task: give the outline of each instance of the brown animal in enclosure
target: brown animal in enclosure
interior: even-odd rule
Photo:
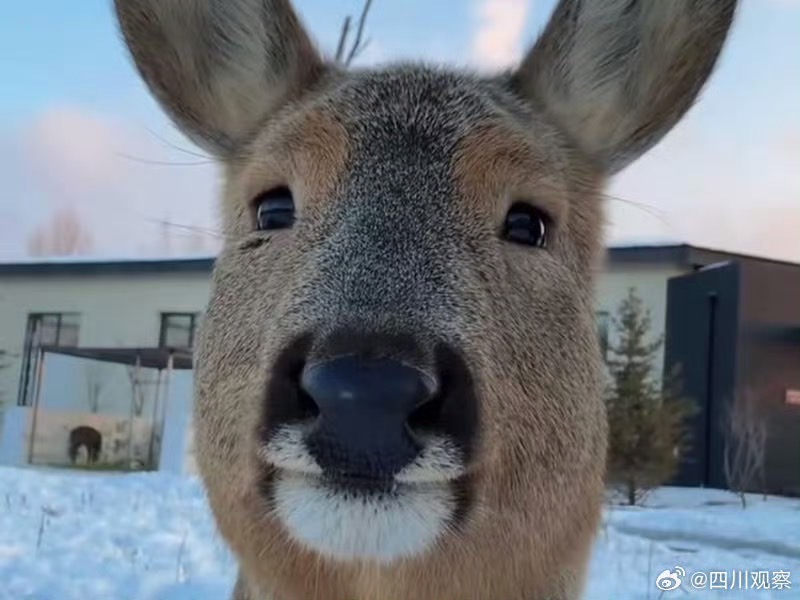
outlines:
[[[526,600],[579,598],[601,513],[607,428],[600,390],[600,359],[593,312],[595,278],[603,256],[603,190],[608,178],[656,144],[684,115],[711,74],[734,16],[735,0],[562,0],[540,38],[518,68],[493,76],[408,63],[346,71],[319,54],[287,0],[115,0],[121,28],[138,70],[166,111],[190,138],[218,159],[226,176],[222,203],[225,243],[214,269],[212,292],[196,355],[196,434],[198,462],[218,527],[239,561],[238,600]]]
[[[102,448],[102,434],[94,428],[89,426],[78,426],[70,431],[68,445],[68,454],[72,465],[76,463],[79,450],[82,446],[87,454],[87,464],[93,464],[97,462]]]

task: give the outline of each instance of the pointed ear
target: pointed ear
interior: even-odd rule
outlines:
[[[619,171],[654,145],[678,122],[696,99],[715,66],[734,17],[737,0],[561,0],[545,30],[512,78],[516,92],[550,114],[580,148],[611,173]]]
[[[260,124],[289,100],[313,84],[323,71],[324,65],[288,0],[115,0],[115,7],[123,36],[139,72],[156,98],[182,131],[201,147],[222,158],[230,156],[252,135]]]

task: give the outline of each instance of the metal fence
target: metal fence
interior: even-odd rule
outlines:
[[[36,362],[30,430],[27,442],[27,460],[28,464],[101,470],[153,470],[158,468],[169,390],[170,377],[174,368],[191,368],[191,356],[165,348],[151,349],[117,349],[53,348],[43,347]]]

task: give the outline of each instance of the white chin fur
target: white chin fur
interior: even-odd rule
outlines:
[[[296,425],[279,429],[259,452],[261,460],[278,469],[274,491],[277,514],[297,541],[319,553],[339,560],[367,560],[385,563],[422,553],[443,533],[456,507],[456,500],[449,482],[464,474],[463,460],[457,448],[446,439],[436,436],[422,439],[423,449],[418,457],[395,477],[397,484],[391,493],[372,495],[341,491],[326,485],[320,478],[322,470],[303,442],[305,427]]]
[[[411,486],[400,484],[394,492],[373,496],[338,491],[311,477],[281,472],[275,483],[274,493],[277,514],[297,541],[320,554],[339,560],[366,560],[385,563],[422,553],[442,534],[456,507],[456,500],[448,484]]]
[[[460,451],[448,440],[439,436],[425,436],[420,438],[424,449],[412,462],[396,475],[396,481],[403,483],[442,483],[455,480],[465,473]],[[303,440],[308,428],[302,425],[280,427],[272,436],[268,444],[259,449],[258,456],[266,463],[279,469],[294,473],[318,476],[322,474],[322,470],[308,450]]]

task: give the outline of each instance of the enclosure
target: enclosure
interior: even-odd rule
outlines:
[[[191,413],[192,359],[189,350],[177,348],[90,348],[42,346],[36,356],[31,385],[33,401],[31,407],[19,407],[6,417],[4,441],[5,462],[53,467],[104,470],[182,470],[191,451]]]

